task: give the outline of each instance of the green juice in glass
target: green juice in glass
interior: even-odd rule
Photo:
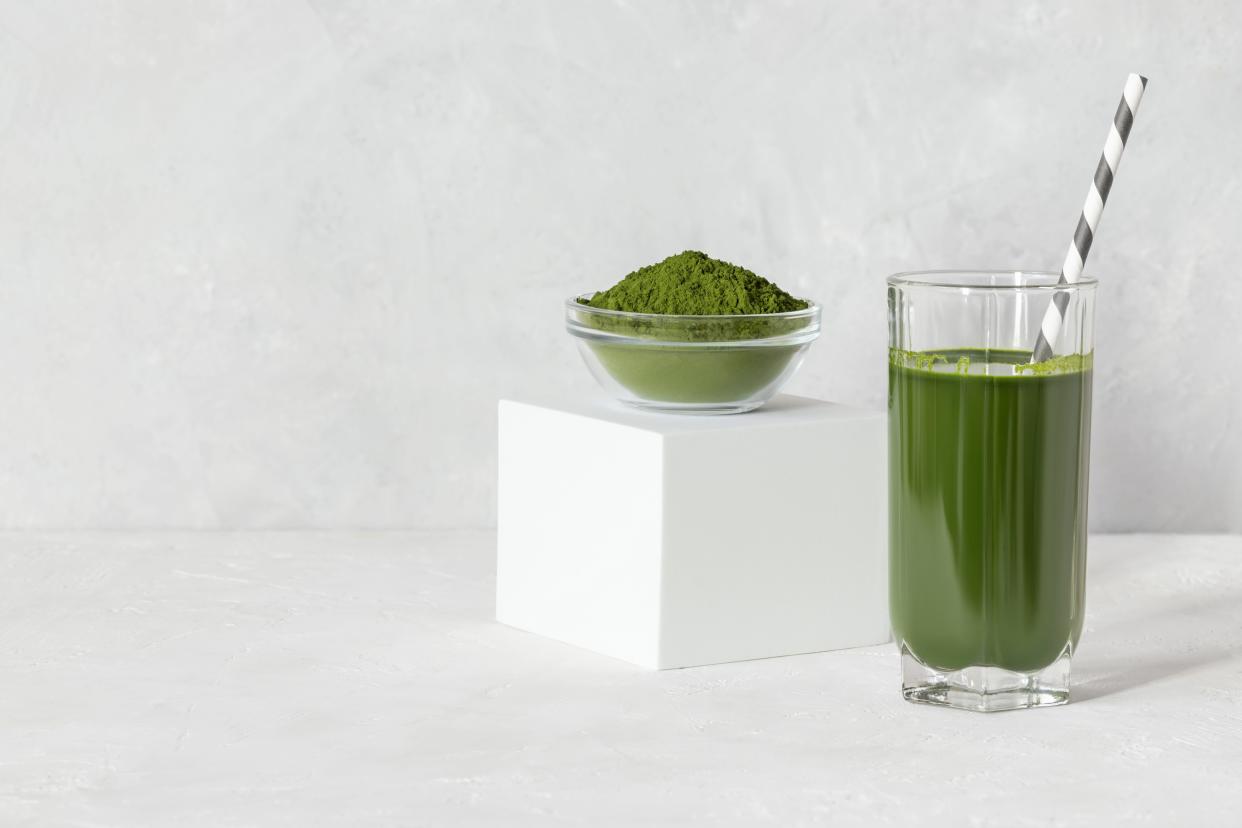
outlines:
[[[1029,352],[966,349],[916,353],[890,350],[889,382],[890,596],[892,626],[897,643],[926,666],[942,672],[984,665],[1022,673],[1043,669],[1076,646],[1083,624],[1092,361],[1090,354],[1063,357],[1029,367]]]

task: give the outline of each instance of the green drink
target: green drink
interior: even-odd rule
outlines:
[[[1090,359],[1071,359],[1037,373],[1028,365],[1029,352],[956,351],[933,355],[893,352],[889,369],[890,444],[903,447],[890,456],[890,608],[895,636],[915,658],[936,670],[953,671],[979,664],[1025,673],[1045,668],[1077,643],[1083,619],[1091,383]]]
[[[1064,703],[1068,698],[1069,664],[1083,625],[1087,536],[1087,500],[1092,373],[1091,328],[1094,282],[1086,279],[1060,293],[1068,298],[1060,357],[1032,365],[1030,344],[1053,294],[1056,274],[944,273],[904,275],[890,279],[889,438],[890,616],[903,661],[903,693],[911,700],[986,711]]]

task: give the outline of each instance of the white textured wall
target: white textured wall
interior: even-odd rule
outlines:
[[[1088,269],[1101,279],[1092,518],[1097,529],[1242,530],[1242,381],[1238,367],[1242,252],[1242,14],[1233,0],[1198,3],[712,3],[6,2],[0,17],[0,526],[394,526],[488,524],[494,512],[494,400],[501,394],[591,387],[561,326],[559,302],[571,292],[602,287],[634,267],[691,246],[742,263],[826,304],[826,331],[792,390],[879,407],[884,397],[884,275],[899,269],[963,266],[1058,267],[1127,71],[1145,71],[1152,79]]]

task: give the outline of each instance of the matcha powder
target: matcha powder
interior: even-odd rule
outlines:
[[[809,304],[790,295],[771,282],[746,269],[695,251],[686,251],[652,265],[634,271],[608,290],[595,294],[586,304],[592,307],[638,313],[704,315],[780,313],[805,309]]]

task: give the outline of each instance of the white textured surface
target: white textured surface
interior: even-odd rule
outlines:
[[[1087,626],[1076,667],[1076,702],[1063,708],[986,716],[910,705],[898,697],[898,658],[891,646],[654,673],[491,623],[493,537],[489,534],[272,534],[200,535],[0,535],[0,821],[5,825],[622,825],[700,822],[716,825],[1230,825],[1242,805],[1242,538],[1140,536],[1094,537],[1090,554]]]
[[[650,668],[667,669],[869,645],[889,640],[888,589],[886,419],[883,413],[782,394],[748,416],[696,416],[641,412],[598,394],[591,397],[502,400],[499,405],[499,480],[496,617],[504,623]]]
[[[884,401],[885,274],[920,267],[1059,266],[1126,73],[1141,70],[1152,78],[1087,270],[1101,278],[1093,520],[1098,529],[1242,530],[1242,383],[1229,365],[1242,298],[1242,174],[1235,157],[1242,121],[1242,6],[1233,0],[983,3],[351,2],[284,0],[135,3],[0,0],[0,459],[0,527],[390,527],[490,523],[494,510],[494,402],[497,396],[591,387],[559,319],[561,300],[688,246],[741,262],[825,303],[825,333],[790,390],[874,408]]]

